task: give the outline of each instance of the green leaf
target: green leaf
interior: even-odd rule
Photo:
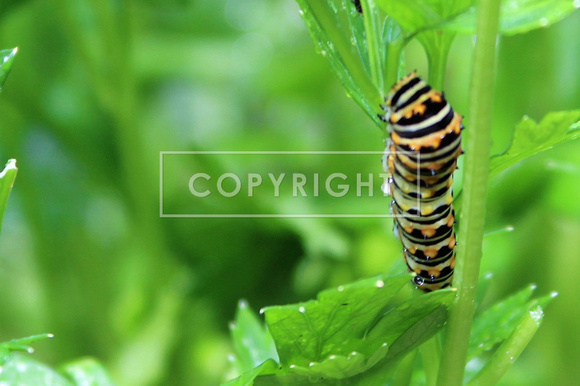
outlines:
[[[47,366],[36,361],[27,356],[16,353],[8,354],[4,359],[4,363],[0,375],[0,383],[9,385],[30,386],[36,386],[40,385],[47,386],[74,386],[67,379],[56,371]]]
[[[361,356],[369,361],[377,351],[382,352],[385,339],[366,339],[365,335],[375,319],[380,318],[382,310],[392,298],[410,279],[411,275],[406,274],[387,279],[383,276],[371,278],[322,292],[318,295],[318,300],[292,305],[268,307],[264,309],[267,324],[275,341],[282,365],[290,367],[308,368],[313,363],[320,363],[331,358]],[[356,367],[356,371],[362,371],[366,366],[373,365],[366,361],[363,367]],[[330,365],[320,365],[322,369]]]
[[[113,386],[114,384],[106,370],[100,362],[92,358],[82,358],[68,363],[61,367],[60,372],[69,378],[76,385]]]
[[[500,33],[506,35],[510,35],[527,32],[539,28],[547,27],[561,20],[579,7],[575,5],[575,0],[502,0],[500,23]],[[450,21],[443,26],[444,29],[464,34],[475,34],[476,9],[472,7],[465,12]]]
[[[580,137],[580,110],[572,110],[574,111],[553,112],[548,114],[538,123],[529,117],[525,117],[520,121],[516,127],[511,145],[507,151],[500,155],[492,157],[490,167],[490,177],[495,176],[518,162],[526,158],[551,148],[556,145]]]
[[[1,225],[4,215],[7,204],[8,199],[14,183],[17,173],[16,160],[10,159],[7,163],[4,169],[0,174],[0,232],[1,230]]]
[[[486,365],[467,385],[489,385],[496,384],[512,365],[522,352],[540,327],[544,314],[541,306],[536,306],[524,315],[520,320],[514,331],[496,351],[491,359]]]
[[[239,302],[234,323],[230,323],[230,331],[235,350],[235,361],[238,372],[241,374],[256,367],[267,360],[272,359],[278,361],[278,357],[272,337],[262,322],[250,308],[244,300]]]
[[[406,355],[438,333],[447,320],[447,305],[451,303],[455,297],[455,290],[449,289],[444,289],[410,299],[385,314],[382,320],[370,331],[380,339],[394,340],[386,356],[376,365],[369,370],[350,379],[356,385],[368,385],[385,384],[396,374],[395,370]]]
[[[393,342],[385,360],[399,360],[410,351],[434,335],[444,323],[446,319],[446,306],[452,303],[455,297],[455,289],[444,289],[415,297],[408,300],[392,310],[388,311],[370,331],[367,339],[381,339],[388,343]]]
[[[17,48],[12,49],[4,50],[0,50],[0,92],[6,80],[11,68],[15,57],[17,53]]]
[[[392,277],[382,275],[321,292],[316,300],[293,305],[268,307],[264,309],[267,324],[277,347],[281,365],[272,360],[268,360],[231,381],[227,385],[288,385],[308,384],[313,380],[320,384],[334,384],[338,378],[343,385],[369,385],[386,380],[393,374],[398,363],[404,356],[437,333],[446,321],[446,305],[452,303],[456,291],[447,289],[421,295],[399,303],[394,302],[394,296],[412,278],[411,273]],[[255,327],[257,323],[253,320],[249,324]],[[245,312],[246,308],[241,308],[239,312]]]
[[[250,386],[258,383],[253,382],[261,374],[273,374],[277,373],[280,367],[276,361],[270,359],[256,367],[243,373],[242,375],[236,378],[222,384],[222,385],[235,386]]]
[[[296,0],[300,7],[303,19],[320,54],[327,58],[347,92],[362,108],[369,117],[380,127],[384,126],[376,115],[381,112],[379,106],[382,101],[381,94],[374,85],[359,54],[366,38],[360,35],[361,31],[359,27],[354,28],[358,35],[354,37],[351,35],[353,31],[353,23],[349,22],[349,13],[356,12],[352,4],[347,0]],[[350,15],[351,19],[356,16]]]
[[[443,19],[431,6],[428,1],[422,0],[413,1],[399,0],[376,0],[377,3],[382,10],[388,15],[395,19],[404,30],[409,34],[413,34],[421,30],[441,23]]]
[[[468,359],[472,359],[483,352],[492,348],[498,343],[506,339],[529,308],[525,305],[535,289],[535,286],[529,286],[514,295],[495,304],[476,317],[473,323],[468,350]]]
[[[471,359],[492,348],[509,337],[517,327],[523,317],[533,309],[539,306],[544,308],[557,294],[553,293],[540,298],[528,301],[536,287],[532,285],[525,288],[516,294],[504,300],[497,303],[477,316],[474,321],[471,334],[468,350],[468,358]]]

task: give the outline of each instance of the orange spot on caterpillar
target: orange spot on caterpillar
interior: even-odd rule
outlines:
[[[429,275],[436,278],[440,276],[441,271],[437,269],[431,269],[427,271]]]
[[[437,248],[428,248],[424,250],[424,255],[430,258],[432,258],[436,257],[439,251]]]
[[[391,134],[391,140],[397,145],[399,145],[401,142],[401,138],[398,134],[393,131]]]
[[[413,107],[413,114],[417,114],[422,115],[424,114],[426,110],[426,106],[423,104],[419,104]]]
[[[436,92],[433,92],[430,99],[434,102],[437,103],[438,103],[442,102],[442,98],[440,93]]]
[[[436,233],[436,229],[434,228],[426,228],[421,231],[421,232],[424,236],[429,237],[433,237]]]
[[[447,221],[446,225],[449,227],[453,226],[455,220],[453,215],[451,214],[450,214],[447,219]]]
[[[452,235],[449,240],[448,245],[448,246],[451,250],[456,244],[456,240],[455,235]]]

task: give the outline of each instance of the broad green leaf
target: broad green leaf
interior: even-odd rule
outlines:
[[[580,136],[580,110],[572,110],[574,111],[553,112],[548,114],[538,123],[529,117],[525,117],[520,121],[516,127],[511,145],[507,151],[500,155],[492,157],[490,168],[490,177],[495,176],[518,162],[526,158],[541,152],[547,150],[560,143],[575,139]]]
[[[403,0],[376,0],[377,5],[388,15],[395,19],[402,28],[409,34],[413,34],[421,30],[441,23],[443,19],[431,6],[428,1],[422,0],[413,1]]]
[[[358,49],[364,40],[363,36],[352,37],[348,13],[357,12],[348,0],[296,0],[300,7],[303,19],[320,54],[327,58],[346,90],[347,94],[353,98],[379,127],[383,126],[376,114],[381,112],[379,106],[382,101],[379,92],[366,71]]]
[[[230,323],[230,331],[235,350],[236,363],[238,372],[243,373],[254,368],[269,359],[279,360],[272,337],[262,322],[249,307],[246,301],[239,302],[234,323]]]
[[[412,275],[406,274],[388,278],[384,275],[367,279],[320,293],[317,300],[293,305],[268,307],[264,309],[267,324],[276,344],[281,365],[270,359],[227,384],[234,385],[259,385],[308,384],[314,380],[320,385],[333,384],[339,379],[342,385],[369,385],[389,378],[393,373],[399,361],[408,353],[438,332],[446,320],[446,305],[453,301],[455,294],[454,290],[443,290],[415,297],[394,305],[393,296],[408,282]]]
[[[381,316],[381,311],[391,299],[410,279],[412,275],[407,274],[387,279],[383,275],[321,292],[317,300],[293,305],[268,307],[264,310],[267,324],[276,344],[281,363],[286,366],[309,368],[311,362],[322,362],[331,357],[352,357],[354,352],[369,359],[382,347],[386,340],[366,339],[365,334],[373,321]]]
[[[36,386],[40,385],[47,386],[75,386],[69,381],[63,376],[56,371],[47,366],[36,361],[24,355],[16,353],[12,353],[5,357],[0,376],[0,383],[8,385],[31,386]]]
[[[557,294],[555,293],[528,301],[536,287],[532,285],[525,288],[516,294],[504,300],[497,303],[477,316],[474,321],[471,334],[468,350],[468,359],[474,358],[483,352],[492,348],[509,337],[517,327],[523,317],[537,307],[545,307]]]
[[[400,0],[376,0],[378,4],[385,13],[396,20],[402,28],[408,38],[416,36],[423,46],[427,54],[429,65],[429,82],[433,88],[440,89],[443,85],[443,76],[448,54],[455,35],[454,31],[442,31],[440,27],[449,18],[464,11],[471,4],[470,0],[465,0],[450,2],[445,2],[430,0],[418,0],[414,1]]]
[[[7,163],[4,169],[0,174],[0,231],[1,229],[1,225],[4,215],[7,204],[8,199],[14,183],[17,173],[16,160],[10,159]]]
[[[391,346],[386,358],[388,360],[397,360],[424,341],[431,337],[443,324],[446,319],[446,306],[452,303],[455,297],[455,289],[443,289],[412,298],[386,313],[368,333],[367,339],[383,340]]]
[[[443,326],[447,318],[447,305],[451,303],[455,297],[455,291],[450,289],[437,291],[408,300],[393,310],[389,311],[371,332],[378,335],[395,335],[396,337],[387,354],[380,362],[369,370],[350,379],[357,385],[368,385],[385,384],[394,376],[400,362],[413,350],[438,333]]]
[[[101,363],[92,358],[83,358],[66,364],[60,368],[60,372],[69,378],[75,385],[113,386],[115,383],[111,379],[108,373]]]
[[[501,5],[500,28],[500,33],[506,35],[510,35],[527,32],[539,28],[547,27],[561,20],[578,8],[578,2],[573,0],[504,0]],[[464,34],[474,34],[476,22],[476,11],[473,6],[465,12],[450,21],[443,26],[444,29]]]
[[[517,325],[512,333],[496,351],[491,359],[486,365],[468,384],[469,386],[478,385],[489,385],[496,384],[512,365],[522,352],[540,327],[544,314],[541,306],[535,306],[526,313]]]
[[[0,51],[0,92],[6,80],[11,68],[15,57],[17,52],[17,48],[13,48],[15,49],[3,50]]]

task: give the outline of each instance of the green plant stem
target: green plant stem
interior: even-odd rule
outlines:
[[[399,71],[401,60],[401,56],[403,53],[404,43],[403,39],[398,39],[388,43],[387,47],[386,64],[385,68],[384,85],[386,91],[391,88],[399,78]]]
[[[439,366],[439,362],[441,350],[440,347],[440,335],[438,334],[433,337],[423,344],[419,349],[421,354],[424,371],[425,371],[426,383],[427,386],[432,386],[436,384],[437,378],[437,374]]]
[[[378,17],[379,13],[373,0],[363,0],[361,3],[365,17],[363,17],[366,34],[368,47],[369,59],[371,74],[375,86],[382,94],[384,82],[382,69],[383,67],[383,59],[381,55],[381,51],[379,47],[381,35],[380,28],[381,23]]]
[[[446,68],[449,50],[444,50],[446,51],[441,50],[437,52],[431,53],[428,50],[427,52],[429,67],[429,83],[434,89],[438,90],[442,90],[444,85],[445,68]]]
[[[471,83],[470,114],[470,126],[465,135],[465,151],[463,197],[463,210],[460,216],[461,230],[458,247],[454,286],[458,289],[456,302],[451,306],[445,334],[442,358],[438,376],[438,385],[453,386],[462,384],[471,327],[474,311],[482,249],[489,168],[489,158],[491,146],[491,127],[496,36],[498,29],[500,0],[479,0],[477,8],[477,37]]]
[[[496,351],[493,356],[483,369],[468,383],[469,386],[480,385],[489,385],[496,384],[512,365],[522,352],[535,334],[540,326],[543,315],[542,307],[537,308],[526,314],[515,330],[510,336]]]
[[[403,386],[411,384],[412,377],[415,366],[417,351],[418,350],[414,350],[406,355],[399,363],[396,371],[392,381],[392,386]]]

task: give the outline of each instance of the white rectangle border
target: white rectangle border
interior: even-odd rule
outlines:
[[[384,214],[167,214],[163,213],[163,161],[165,155],[195,155],[199,154],[212,155],[310,155],[379,155],[384,156],[386,151],[381,151],[160,151],[159,170],[160,177],[159,184],[159,217],[162,218],[391,218],[394,216],[390,213]],[[419,181],[420,175],[419,169],[417,169],[417,181]]]

